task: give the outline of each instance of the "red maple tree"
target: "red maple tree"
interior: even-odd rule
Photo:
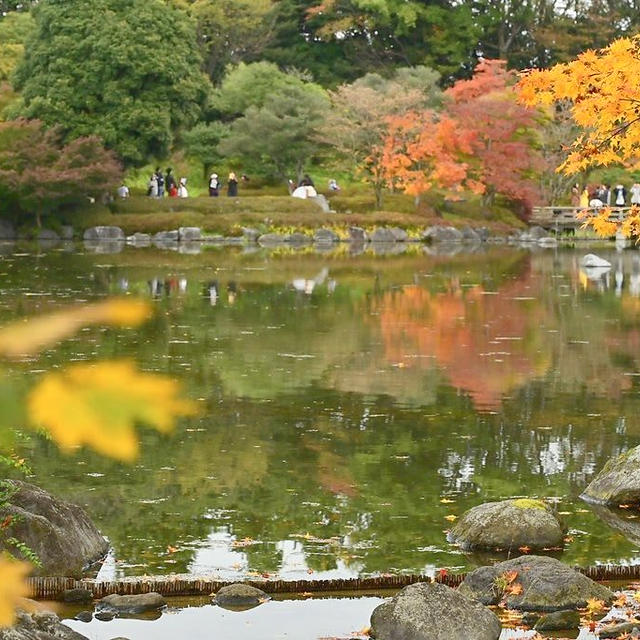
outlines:
[[[518,104],[513,86],[516,78],[506,69],[504,60],[482,60],[470,80],[459,81],[444,94],[450,99],[441,114],[430,112],[412,113],[389,119],[389,134],[385,140],[383,160],[387,181],[413,195],[420,195],[435,186],[457,192],[466,189],[482,194],[484,207],[492,205],[496,194],[501,194],[521,205],[522,213],[526,214],[538,198],[538,190],[535,178],[536,171],[541,168],[541,157],[534,147],[537,111]]]

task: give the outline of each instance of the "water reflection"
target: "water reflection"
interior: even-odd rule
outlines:
[[[554,497],[572,533],[563,558],[571,564],[633,559],[639,556],[636,539],[624,528],[602,521],[576,497],[609,457],[637,443],[640,432],[640,262],[637,251],[597,250],[612,265],[608,276],[588,277],[580,263],[583,252],[565,250],[532,252],[496,247],[480,252],[461,252],[453,257],[418,253],[386,257],[265,252],[246,254],[240,249],[207,251],[195,256],[127,248],[111,256],[13,253],[0,257],[0,321],[122,291],[153,299],[158,313],[138,334],[90,329],[34,362],[12,365],[31,375],[69,359],[135,356],[145,369],[166,372],[183,379],[191,394],[207,406],[203,418],[186,424],[173,439],[146,432],[139,464],[130,469],[85,453],[65,459],[47,442],[37,438],[22,447],[32,460],[37,482],[67,498],[84,503],[113,543],[116,553],[108,571],[118,575],[172,572],[214,572],[233,577],[252,574],[323,577],[468,566],[478,561],[446,543],[447,518],[485,500],[520,495]]]

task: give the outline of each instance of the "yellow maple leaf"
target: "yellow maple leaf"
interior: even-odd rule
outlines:
[[[587,613],[591,615],[603,611],[605,607],[605,601],[594,598],[592,598],[587,600],[587,605],[586,607]]]
[[[457,518],[457,516],[453,514],[452,514],[445,516],[445,519],[452,522],[456,520]]]
[[[30,565],[26,563],[17,561],[6,554],[0,556],[0,628],[13,625],[15,607],[20,599],[29,595],[29,589],[26,582],[26,578],[30,570]]]
[[[85,326],[100,324],[119,326],[137,326],[150,317],[152,309],[148,302],[136,300],[115,298],[104,302],[76,307],[13,323],[0,329],[0,354],[9,357],[16,357],[35,354],[42,349],[62,339],[72,335]]]
[[[147,424],[164,433],[172,431],[176,417],[193,415],[197,412],[194,402],[180,398],[178,383],[164,376],[139,372],[129,361],[106,361],[101,363],[72,365],[61,372],[48,373],[29,394],[27,401],[28,416],[33,426],[44,429],[63,451],[70,451],[80,446],[89,446],[103,455],[127,462],[133,461],[138,453],[139,445],[134,426],[136,422]]]

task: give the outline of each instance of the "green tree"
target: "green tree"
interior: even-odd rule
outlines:
[[[33,31],[34,27],[34,22],[31,14],[14,12],[9,14],[0,21],[0,82],[8,80],[11,76],[17,65],[22,58],[24,51],[24,44]]]
[[[214,164],[222,159],[222,155],[219,149],[221,142],[229,135],[229,127],[219,122],[204,123],[205,122],[196,125],[184,134],[182,139],[186,152],[189,157],[197,160],[203,164],[203,174],[206,181]]]
[[[25,117],[41,119],[48,126],[59,126],[67,139],[96,134],[129,165],[142,164],[152,156],[164,156],[170,148],[175,130],[192,125],[199,116],[208,91],[208,80],[200,70],[201,60],[195,38],[195,26],[185,13],[158,0],[67,0],[61,3],[54,0],[43,0],[33,11],[37,28],[27,44],[24,59],[16,71],[16,88],[22,92]]]
[[[253,105],[248,107],[244,116],[233,122],[229,137],[222,141],[220,149],[227,156],[239,157],[246,166],[259,173],[269,173],[283,179],[288,178],[293,172],[299,180],[302,176],[305,165],[315,153],[318,145],[314,138],[315,131],[325,118],[329,104],[326,95],[322,89],[316,85],[301,83],[284,87],[268,96],[262,106]]]
[[[228,64],[256,61],[274,35],[275,23],[274,3],[270,0],[202,0],[194,0],[190,6],[190,12],[197,22],[198,41],[202,51],[205,70],[214,83],[220,81]]]
[[[230,67],[219,88],[215,90],[211,102],[212,110],[227,120],[236,118],[244,114],[250,106],[262,107],[270,95],[278,93],[290,87],[301,87],[308,83],[308,78],[298,73],[286,73],[270,62],[263,61],[249,64],[241,63],[234,67]]]
[[[11,212],[17,210],[34,216],[37,224],[41,226],[41,216],[55,212],[64,206],[82,203],[92,197],[96,198],[113,188],[121,177],[121,168],[113,153],[105,150],[97,137],[78,138],[65,145],[55,130],[45,130],[39,121],[16,120],[0,123],[0,211]]]
[[[332,105],[319,134],[321,140],[335,149],[346,168],[355,174],[360,174],[373,188],[378,209],[382,205],[383,189],[387,181],[381,163],[382,148],[388,131],[388,121],[391,116],[398,116],[410,111],[438,107],[442,100],[442,93],[437,85],[440,76],[431,69],[425,67],[399,68],[391,78],[385,78],[375,73],[369,73],[351,84],[342,85],[336,90],[329,93]]]

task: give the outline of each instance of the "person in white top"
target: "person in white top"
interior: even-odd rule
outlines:
[[[117,194],[121,199],[125,199],[129,198],[130,194],[129,188],[124,184],[122,184],[117,190]]]
[[[182,177],[179,182],[178,193],[178,197],[183,198],[188,198],[188,192],[186,187],[186,183],[187,181],[186,177]]]
[[[630,189],[631,196],[630,201],[631,205],[640,205],[640,184],[635,182]]]

